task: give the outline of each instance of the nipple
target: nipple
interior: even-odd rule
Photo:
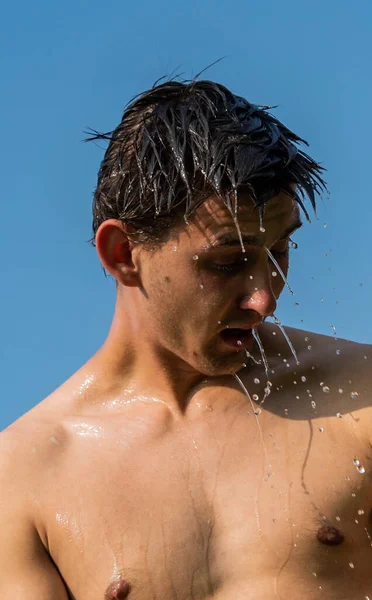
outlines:
[[[122,579],[118,580],[120,581],[116,581],[110,584],[106,591],[104,600],[124,600],[127,598],[130,591],[130,586],[128,582]]]
[[[317,539],[322,543],[328,545],[337,545],[341,544],[344,540],[344,535],[337,529],[331,526],[324,525],[319,528],[317,532]]]

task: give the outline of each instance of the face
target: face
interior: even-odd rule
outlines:
[[[261,224],[258,212],[249,198],[244,196],[239,198],[238,229],[229,212],[217,198],[210,198],[197,210],[187,225],[180,227],[166,244],[157,249],[140,251],[141,276],[143,285],[143,297],[142,326],[152,340],[158,351],[165,353],[184,363],[184,368],[190,368],[209,376],[233,373],[240,369],[253,342],[252,329],[260,326],[264,319],[274,313],[277,301],[284,287],[284,281],[267,251],[271,253],[285,275],[288,270],[288,248],[290,235],[301,225],[297,203],[285,194],[281,194],[266,204],[264,217]]]

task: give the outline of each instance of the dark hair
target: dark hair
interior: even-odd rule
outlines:
[[[121,121],[114,131],[107,133],[93,132],[88,140],[109,139],[109,144],[100,167],[93,205],[93,227],[94,237],[101,223],[110,218],[118,219],[134,228],[141,236],[141,241],[152,240],[161,241],[174,223],[183,216],[185,220],[211,194],[221,198],[235,220],[239,191],[248,191],[261,213],[266,202],[283,190],[295,198],[310,219],[303,201],[308,197],[315,211],[315,194],[326,189],[321,173],[324,169],[296,145],[305,142],[266,111],[274,107],[255,105],[232,93],[225,87],[212,81],[194,81],[188,82],[169,81],[158,85],[138,96],[126,107]],[[298,184],[294,192],[293,184]]]

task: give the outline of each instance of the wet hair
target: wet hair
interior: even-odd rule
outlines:
[[[100,167],[93,203],[93,242],[100,224],[110,218],[118,219],[135,229],[142,242],[164,240],[174,224],[183,218],[186,222],[195,209],[207,198],[213,195],[219,197],[237,222],[238,193],[247,192],[263,215],[265,203],[282,191],[288,193],[297,201],[309,218],[304,202],[307,197],[315,211],[315,195],[327,189],[321,175],[323,167],[297,147],[301,144],[308,144],[285,126],[267,111],[275,107],[253,105],[243,98],[235,95],[222,85],[206,80],[194,81],[170,81],[157,85],[133,99],[125,109],[121,122],[112,132],[100,133],[92,130],[88,140],[108,140],[109,144]]]

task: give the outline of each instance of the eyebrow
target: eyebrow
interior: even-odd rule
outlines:
[[[216,240],[210,243],[203,247],[203,250],[207,250],[216,248],[236,246],[241,244],[240,238],[234,233],[226,233],[216,238]],[[263,236],[256,236],[246,235],[242,234],[242,240],[244,245],[251,246],[264,246],[264,241]],[[303,225],[302,219],[298,219],[288,227],[282,234],[280,239],[283,239],[291,235]]]

